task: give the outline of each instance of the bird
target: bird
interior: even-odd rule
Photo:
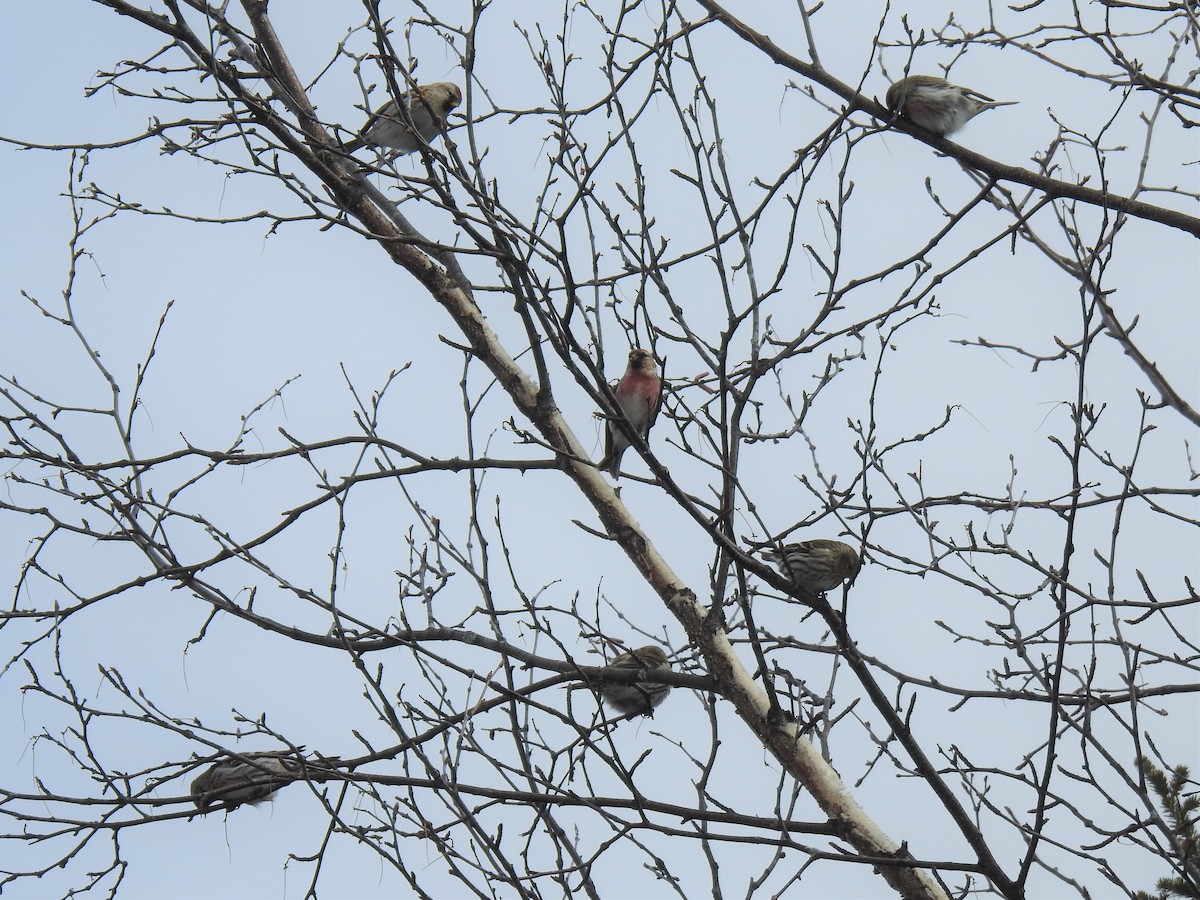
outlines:
[[[788,544],[779,549],[769,548],[763,554],[764,558],[776,565],[785,577],[798,587],[812,594],[819,595],[839,585],[847,579],[853,580],[859,572],[862,563],[858,553],[848,544],[833,540],[818,539]]]
[[[654,358],[647,350],[636,348],[630,351],[626,370],[613,389],[618,406],[628,423],[642,439],[646,441],[660,409],[663,384]],[[614,479],[619,478],[621,458],[631,443],[615,419],[610,419],[607,426],[606,453],[600,464],[600,468],[606,468]]]
[[[973,90],[954,85],[940,77],[924,75],[910,75],[890,85],[886,95],[886,104],[892,110],[903,115],[917,125],[940,136],[948,135],[960,129],[973,117],[984,110],[1005,105],[1014,105],[1017,101],[996,101]]]
[[[203,812],[216,803],[220,803],[229,811],[244,803],[256,804],[268,798],[279,789],[300,777],[301,763],[296,759],[270,753],[252,753],[239,757],[228,757],[218,761],[193,780],[190,787],[190,794],[196,806]]]
[[[662,703],[671,687],[661,683],[639,681],[634,683],[608,683],[601,686],[600,691],[603,698],[613,708],[629,717],[637,715],[651,715],[653,710]],[[608,665],[609,669],[631,670],[672,670],[664,651],[659,647],[650,645],[618,654]]]
[[[395,100],[390,100],[371,115],[358,136],[345,143],[344,147],[347,153],[352,153],[368,144],[393,149],[400,155],[415,152],[423,143],[428,144],[438,135],[451,111],[462,103],[462,94],[458,85],[451,82],[436,82],[415,87],[415,98],[412,91],[402,94],[399,101],[405,105],[402,112]]]

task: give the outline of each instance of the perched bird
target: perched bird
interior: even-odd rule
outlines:
[[[358,136],[345,143],[345,152],[352,153],[367,144],[394,149],[400,154],[415,152],[422,143],[430,143],[438,134],[450,112],[462,102],[461,88],[450,82],[437,82],[419,86],[415,90],[401,95],[400,101],[404,104],[404,111],[399,109],[395,100],[390,100],[370,117]]]
[[[670,685],[641,681],[633,683],[609,683],[601,686],[600,691],[603,698],[616,710],[628,716],[651,714],[653,709],[660,705],[670,690]],[[609,664],[607,668],[629,670],[672,670],[663,649],[651,645],[618,654]]]
[[[973,117],[984,110],[1003,105],[1014,105],[1017,101],[995,101],[975,91],[957,86],[939,77],[923,75],[911,75],[891,84],[886,95],[886,104],[892,110],[901,114],[919,126],[941,136],[950,134],[960,129]]]
[[[626,371],[613,389],[619,408],[637,434],[645,441],[661,407],[662,382],[654,358],[647,350],[636,348],[630,351]],[[613,478],[619,478],[621,459],[630,442],[616,421],[609,421],[607,428],[606,454],[600,464],[601,468],[607,468]]]
[[[856,576],[861,568],[861,561],[857,552],[850,546],[840,541],[818,539],[784,545],[781,550],[769,549],[763,553],[764,558],[776,565],[793,584],[812,594],[821,594]]]
[[[193,780],[189,791],[194,802],[203,813],[215,803],[221,803],[224,808],[231,810],[244,803],[254,804],[266,799],[280,788],[299,778],[301,764],[297,759],[270,753],[251,753],[241,758],[229,757],[219,760]]]

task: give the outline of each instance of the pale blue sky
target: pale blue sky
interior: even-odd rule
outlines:
[[[278,427],[305,441],[356,432],[342,366],[364,397],[409,362],[385,401],[381,432],[426,454],[463,454],[459,356],[438,338],[459,338],[448,316],[375,246],[346,231],[291,223],[268,237],[262,221],[216,227],[129,214],[88,234],[74,292],[79,318],[105,363],[128,387],[168,302],[174,302],[136,416],[140,455],[229,444],[247,412],[291,378],[300,378],[260,413],[246,449],[283,447]],[[950,429],[928,442],[897,451],[891,469],[921,474],[926,496],[965,490],[1042,494],[1068,481],[1052,435],[1069,436],[1063,404],[1073,400],[1073,371],[957,344],[981,336],[1053,356],[1054,336],[1079,337],[1078,287],[1026,245],[999,244],[937,289],[942,314],[890,339],[878,427],[889,442],[930,427],[948,406],[961,406]],[[98,703],[116,703],[96,665],[114,666],[171,714],[232,728],[231,707],[327,754],[355,755],[351,729],[386,739],[349,660],[218,617],[207,640],[183,653],[209,612],[207,605],[158,585],[86,613],[63,636],[78,691]],[[160,43],[142,28],[90,3],[14,5],[0,36],[2,135],[43,143],[112,141],[140,133],[149,118],[186,114],[106,89],[86,101],[82,91],[117,60],[148,56]],[[54,305],[64,285],[69,225],[66,154],[0,148],[13,213],[0,273],[2,371],[64,404],[106,403],[105,386],[70,335],[30,308],[20,290]],[[326,823],[308,790],[296,785],[262,808],[123,831],[127,896],[304,896],[311,870],[286,856],[316,852]],[[602,593],[628,621],[602,608],[599,627],[634,641],[633,627],[683,650],[682,630],[617,549],[572,526],[596,517],[556,472],[489,474],[482,508],[526,541],[514,556],[522,586],[551,606]],[[981,632],[995,614],[978,594],[935,574],[920,578],[874,559],[851,593],[851,621],[862,651],[908,673],[985,686],[1000,654],[950,638],[941,624]],[[856,151],[846,269],[867,272],[918,249],[942,219],[926,194],[925,177],[951,209],[978,191],[954,161],[897,132]],[[1193,404],[1200,395],[1195,349],[1200,327],[1195,239],[1135,222],[1124,231],[1107,277],[1113,304],[1149,355]],[[295,583],[325,594],[336,576],[340,603],[382,626],[397,613],[395,569],[405,567],[412,512],[396,488],[355,495],[348,557],[331,575],[332,508],[316,511],[263,556]],[[1109,94],[1017,53],[971,51],[953,70],[959,82],[1020,105],[983,114],[957,139],[1004,162],[1027,166],[1055,134],[1047,109],[1079,131],[1094,131],[1117,106]],[[714,26],[695,37],[722,110],[725,148],[736,185],[776,171],[829,114],[785,86],[790,77]],[[180,153],[166,157],[151,145],[95,154],[84,178],[133,201],[204,217],[298,208],[276,183],[254,174],[235,177]],[[612,740],[629,759],[653,750],[638,776],[658,800],[689,804],[699,774],[672,738],[703,758],[711,733],[698,696],[678,689],[650,722],[623,724]],[[1012,767],[1045,729],[1045,711],[986,702],[950,714],[945,698],[925,698],[915,721],[925,745]],[[299,462],[232,469],[187,491],[183,503],[252,535],[316,493],[316,475]],[[918,854],[949,858],[965,852],[920,784],[881,767],[854,786],[873,750],[863,742],[836,748],[835,763],[869,813],[897,840],[922,836]],[[1115,595],[1141,598],[1138,568],[1165,597],[1179,596],[1183,575],[1197,575],[1195,531],[1157,519],[1124,523]],[[845,484],[859,469],[850,420],[864,417],[879,336],[868,332],[864,360],[835,383],[807,422],[822,470]],[[545,123],[495,116],[475,129],[503,200],[527,215],[545,178]],[[743,483],[772,529],[785,530],[814,507],[795,476],[814,472],[801,440],[747,449]],[[627,481],[623,496],[667,560],[704,600],[713,552],[693,524],[652,487]],[[31,789],[33,776],[71,776],[30,749],[35,734],[67,727],[59,712],[20,691],[23,666],[0,677],[0,716],[14,724],[0,741],[0,766]],[[669,170],[682,166],[676,129],[647,124],[641,154],[658,227],[685,248],[703,233],[691,193]],[[476,71],[495,102],[516,108],[545,104],[544,89],[512,23],[517,6],[492,12]],[[314,78],[363,11],[355,4],[275,3],[270,13],[303,78]],[[714,772],[759,816],[774,813],[779,769],[721,703],[717,711],[723,758]],[[1129,453],[1137,437],[1136,390],[1150,387],[1112,341],[1093,356],[1089,400],[1108,407],[1101,434],[1115,453]],[[406,896],[407,886],[368,851],[343,841],[327,860],[322,882],[328,896]],[[882,4],[869,3],[860,17],[816,23],[824,65],[852,84],[868,63]],[[182,738],[115,725],[103,742],[108,765],[131,770],[200,750]],[[1184,485],[1189,466],[1182,420],[1167,416],[1139,459],[1147,484]],[[708,260],[672,269],[672,289],[711,338],[725,321]],[[1169,760],[1196,762],[1195,700],[1163,700],[1173,716],[1141,723]],[[465,546],[466,489],[450,476],[427,475],[405,482]],[[771,308],[782,332],[811,313],[821,274],[795,247],[781,300]],[[321,115],[353,131],[363,119],[355,77],[343,58],[313,93]],[[1195,137],[1164,127],[1153,146],[1151,184],[1194,184]],[[63,565],[93,587],[133,576],[145,565],[104,545],[77,545]],[[602,94],[597,34],[581,15],[571,25],[574,103]],[[478,416],[479,438],[497,458],[543,457],[504,429],[512,407],[495,387]],[[801,896],[871,897],[884,889],[868,867],[816,867]],[[1137,99],[1117,116],[1106,144],[1132,147],[1110,163],[1114,190],[1127,191],[1142,155]],[[589,397],[559,371],[555,397],[581,441],[600,457],[602,437]],[[1005,226],[1004,216],[982,206],[928,258],[946,265]],[[1054,516],[1020,517],[1015,538],[1057,565],[1062,525]],[[0,568],[13,584],[33,533],[30,521],[1,515]],[[660,422],[653,446],[681,482],[702,492],[710,474],[671,445],[672,429]],[[668,896],[638,861],[622,876],[613,853],[597,864],[597,882],[627,877],[628,896]],[[419,80],[461,79],[454,55],[418,34]],[[1116,844],[1106,855],[1145,890],[1165,873],[1142,853]],[[507,297],[480,294],[491,325],[518,351],[525,340]],[[798,636],[795,607],[762,597],[753,608],[759,627]],[[870,540],[919,559],[920,533],[884,519]],[[439,600],[444,620],[467,615],[479,600],[463,574]],[[826,254],[833,239],[812,198],[801,216],[801,241]],[[768,280],[785,249],[767,227],[754,235],[759,277]],[[111,434],[68,415],[63,422],[100,455],[119,453]],[[886,34],[897,40],[901,12],[928,28],[944,21],[929,4],[895,4]],[[409,204],[404,209],[429,235],[456,240],[445,215]],[[817,691],[829,682],[829,659],[815,654],[795,664]],[[702,371],[696,356],[663,342],[674,379]],[[908,286],[903,273],[850,296],[864,306]],[[10,889],[14,898],[58,895],[59,872]],[[1080,546],[1106,547],[1109,517],[1081,520]],[[787,392],[811,391],[824,359],[814,354],[812,372],[789,368]],[[1028,569],[990,569],[1008,590],[1037,590]],[[606,371],[619,373],[628,346],[608,322]],[[1104,568],[1081,555],[1074,577],[1103,593]],[[789,10],[773,37],[799,53],[802,33]],[[295,598],[266,590],[257,602],[285,619]],[[1010,831],[994,845],[1006,866],[1023,850]],[[1103,897],[1108,882],[1083,865],[1070,872]],[[859,694],[845,672],[838,676],[839,713]],[[1040,872],[1029,896],[1053,896],[1060,883]],[[952,57],[925,50],[914,68],[932,71]],[[472,259],[464,264],[481,283],[495,284],[495,271]],[[1030,598],[1030,621],[1045,622],[1048,594]],[[509,605],[517,595],[497,565],[495,591]],[[759,872],[770,851],[746,847],[748,872]],[[583,635],[554,636],[591,663]],[[353,454],[343,451],[320,462],[341,475]],[[858,304],[831,318],[831,329],[860,319]],[[888,83],[875,67],[866,90],[881,97]],[[1023,813],[1031,798],[1017,790],[1004,800]],[[1010,518],[996,512],[985,525],[997,537]],[[379,662],[400,671],[413,660],[399,653]],[[543,20],[550,35],[562,29],[561,10]],[[1086,172],[1095,164],[1077,147],[1070,157]],[[724,888],[740,895],[746,878],[728,875]],[[626,470],[644,476],[645,463],[628,453]],[[613,778],[594,773],[596,790],[615,789]],[[889,73],[903,70],[903,53],[891,50]],[[802,799],[796,818],[823,818]],[[913,479],[900,486],[910,501],[921,497]],[[6,660],[19,636],[0,634]],[[826,165],[822,198],[838,173]],[[597,117],[595,141],[614,125]],[[303,625],[324,631],[306,609]],[[616,267],[604,236],[605,268]],[[419,680],[403,696],[418,703]]]

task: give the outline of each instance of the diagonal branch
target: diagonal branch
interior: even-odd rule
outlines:
[[[1051,199],[1071,199],[1173,227],[1200,237],[1200,218],[1098,189],[1050,178],[1017,166],[1003,164],[910,124],[894,115],[889,109],[859,93],[818,66],[799,59],[778,46],[767,36],[754,30],[712,0],[698,0],[711,17],[760,50],[776,63],[798,73],[837,94],[847,103],[846,113],[862,111],[893,128],[905,132],[964,164],[985,173],[997,182],[1015,182],[1038,190]]]

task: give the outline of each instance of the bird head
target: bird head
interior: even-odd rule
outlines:
[[[630,351],[628,359],[628,365],[630,370],[652,373],[656,371],[657,367],[653,357],[649,351],[640,348],[636,348]]]

